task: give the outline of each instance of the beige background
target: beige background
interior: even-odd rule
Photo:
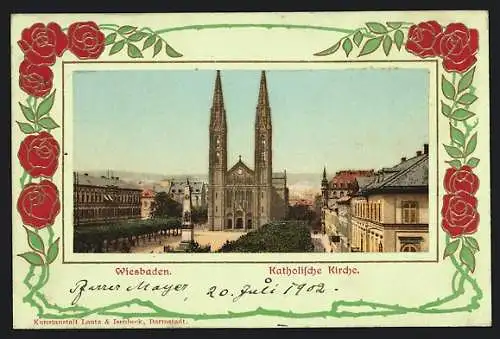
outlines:
[[[156,29],[197,24],[224,23],[261,23],[318,25],[352,29],[362,27],[367,21],[417,21],[436,20],[443,25],[453,22],[461,22],[480,31],[480,47],[474,84],[479,99],[471,108],[480,117],[477,149],[474,155],[482,160],[475,171],[482,180],[478,195],[481,222],[476,237],[482,250],[476,254],[477,269],[474,275],[484,293],[480,309],[473,312],[436,315],[408,314],[400,316],[352,318],[290,318],[256,317],[203,321],[188,320],[188,327],[272,327],[282,323],[291,326],[360,326],[485,325],[490,323],[490,242],[488,64],[488,20],[486,12],[341,12],[335,13],[218,14],[48,15],[16,15],[12,17],[12,121],[22,119],[17,103],[26,97],[18,86],[18,68],[23,56],[16,43],[23,29],[38,21],[44,22],[57,21],[63,28],[75,21],[91,20],[100,23],[115,23],[121,25],[147,26]],[[168,279],[151,277],[146,280],[156,283],[188,283],[190,292],[186,295],[162,297],[144,292],[136,295],[104,292],[82,296],[82,306],[95,307],[135,297],[149,299],[169,310],[190,313],[219,313],[248,311],[258,307],[305,312],[328,310],[334,300],[366,300],[410,306],[416,306],[448,294],[454,269],[450,262],[446,261],[437,263],[351,263],[362,272],[356,277],[338,277],[326,274],[311,278],[297,278],[273,277],[274,281],[284,286],[291,281],[315,283],[322,281],[339,289],[335,294],[299,297],[279,296],[253,296],[235,303],[228,299],[211,300],[204,295],[211,284],[227,288],[238,288],[247,283],[257,287],[263,285],[269,264],[207,264],[163,264],[135,265],[145,267],[166,267],[174,273]],[[343,37],[342,33],[312,30],[245,28],[235,29],[195,30],[172,32],[164,36],[168,43],[185,56],[178,60],[191,61],[186,64],[165,63],[157,65],[65,65],[65,114],[71,116],[70,78],[72,69],[110,67],[213,68],[272,68],[381,67],[381,64],[345,63],[237,64],[217,64],[222,60],[300,61],[363,60],[419,60],[407,52],[392,50],[389,59],[380,51],[358,59],[355,52],[347,59],[341,50],[332,56],[314,58],[313,54],[328,47]],[[137,281],[136,277],[129,278],[117,277],[113,271],[120,264],[62,264],[60,256],[51,267],[51,278],[44,291],[48,299],[59,305],[69,305],[72,298],[67,291],[80,279],[85,278],[94,283],[119,283],[123,285]],[[430,130],[430,187],[440,185],[445,169],[446,152],[435,141],[435,133],[439,128],[440,144],[449,140],[447,119],[439,119],[439,125],[435,126],[436,99],[432,94],[429,100]],[[22,282],[28,268],[28,264],[18,257],[13,256],[13,276],[14,327],[32,329],[36,311],[21,300],[27,292]],[[53,179],[61,189],[64,175],[65,187],[65,220],[71,220],[71,166],[71,124],[65,124],[63,128],[52,130],[58,141],[65,135],[65,147],[69,154],[65,161],[65,173],[58,171]],[[58,90],[51,116],[58,122],[62,122],[62,59],[53,66],[55,85]],[[26,236],[14,205],[13,210],[13,255],[27,250]],[[18,180],[22,172],[17,159],[17,148],[23,136],[13,124],[13,168],[13,196],[15,200],[20,192]],[[326,260],[323,254],[290,255],[254,254],[251,260],[276,260],[317,261]],[[417,253],[414,259],[436,258],[436,238],[431,235],[438,231],[436,209],[430,208],[431,253]],[[71,254],[71,237],[65,237],[64,253],[75,261],[88,261],[85,255]],[[182,255],[182,261],[213,260],[217,254]],[[111,57],[106,50],[98,61],[130,60],[123,51]],[[144,258],[123,256],[116,260],[139,260],[156,261],[160,258],[143,254]],[[436,86],[434,68],[430,67],[430,94],[435,93]],[[396,62],[389,67],[428,67],[426,63],[400,64]],[[60,215],[53,226],[57,237],[62,233],[62,219]],[[223,260],[247,260],[248,255],[228,254]],[[355,259],[381,260],[378,254],[371,253]],[[442,200],[442,196],[436,197],[431,188],[430,207]],[[437,151],[441,160],[439,166],[439,179],[434,176]],[[161,52],[154,60],[173,61]],[[443,248],[444,233],[440,232],[440,254]],[[64,61],[78,61],[67,52]],[[470,298],[463,296],[457,304],[466,304]],[[329,264],[314,264],[325,272]],[[151,60],[152,51],[146,51],[144,60]],[[69,236],[71,224],[65,224],[65,233]],[[213,64],[199,64],[203,60],[214,60]],[[381,254],[386,258],[394,254]]]

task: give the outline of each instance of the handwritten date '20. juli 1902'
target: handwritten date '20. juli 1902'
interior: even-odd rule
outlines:
[[[286,267],[269,266],[266,278],[263,283],[257,284],[244,284],[239,287],[232,288],[225,286],[218,286],[213,284],[206,289],[205,295],[212,299],[231,298],[233,302],[237,302],[244,297],[260,295],[280,295],[298,296],[313,295],[336,292],[339,290],[335,287],[329,286],[324,282],[318,281],[312,282],[303,280],[307,277],[316,278],[324,273],[321,269],[311,266],[303,266],[291,268]],[[120,291],[127,292],[131,292],[136,291],[157,293],[161,296],[180,294],[187,293],[191,286],[186,283],[155,283],[144,280],[128,285],[121,285],[117,283],[98,283],[92,284],[86,279],[80,279],[69,291],[73,298],[72,305],[76,304],[85,293],[93,294],[102,292],[115,293]],[[329,266],[327,271],[329,275],[343,275],[348,276],[357,275],[361,272],[355,267],[345,266]],[[160,273],[152,274],[148,274],[150,270],[142,270],[138,269],[130,270],[128,274],[123,270],[116,270],[117,275],[171,275],[170,271],[166,272],[165,270]],[[294,280],[285,282],[281,281],[277,282],[271,276],[288,277]],[[184,294],[186,301],[188,295]]]

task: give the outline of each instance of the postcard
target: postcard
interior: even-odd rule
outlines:
[[[13,275],[13,327],[17,329],[304,327],[491,326],[488,12],[484,11],[136,14],[14,14],[11,19]]]

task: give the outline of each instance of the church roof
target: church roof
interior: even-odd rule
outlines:
[[[228,170],[228,173],[235,171],[239,168],[243,168],[245,172],[254,174],[253,173],[253,170],[248,167],[241,159],[241,156],[238,161]]]

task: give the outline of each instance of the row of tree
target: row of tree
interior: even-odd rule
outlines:
[[[74,228],[74,252],[78,253],[91,252],[127,252],[132,246],[136,246],[141,242],[147,242],[154,241],[161,236],[179,235],[182,226],[180,218],[154,218],[156,219],[127,221],[113,224],[99,225],[91,225]]]

